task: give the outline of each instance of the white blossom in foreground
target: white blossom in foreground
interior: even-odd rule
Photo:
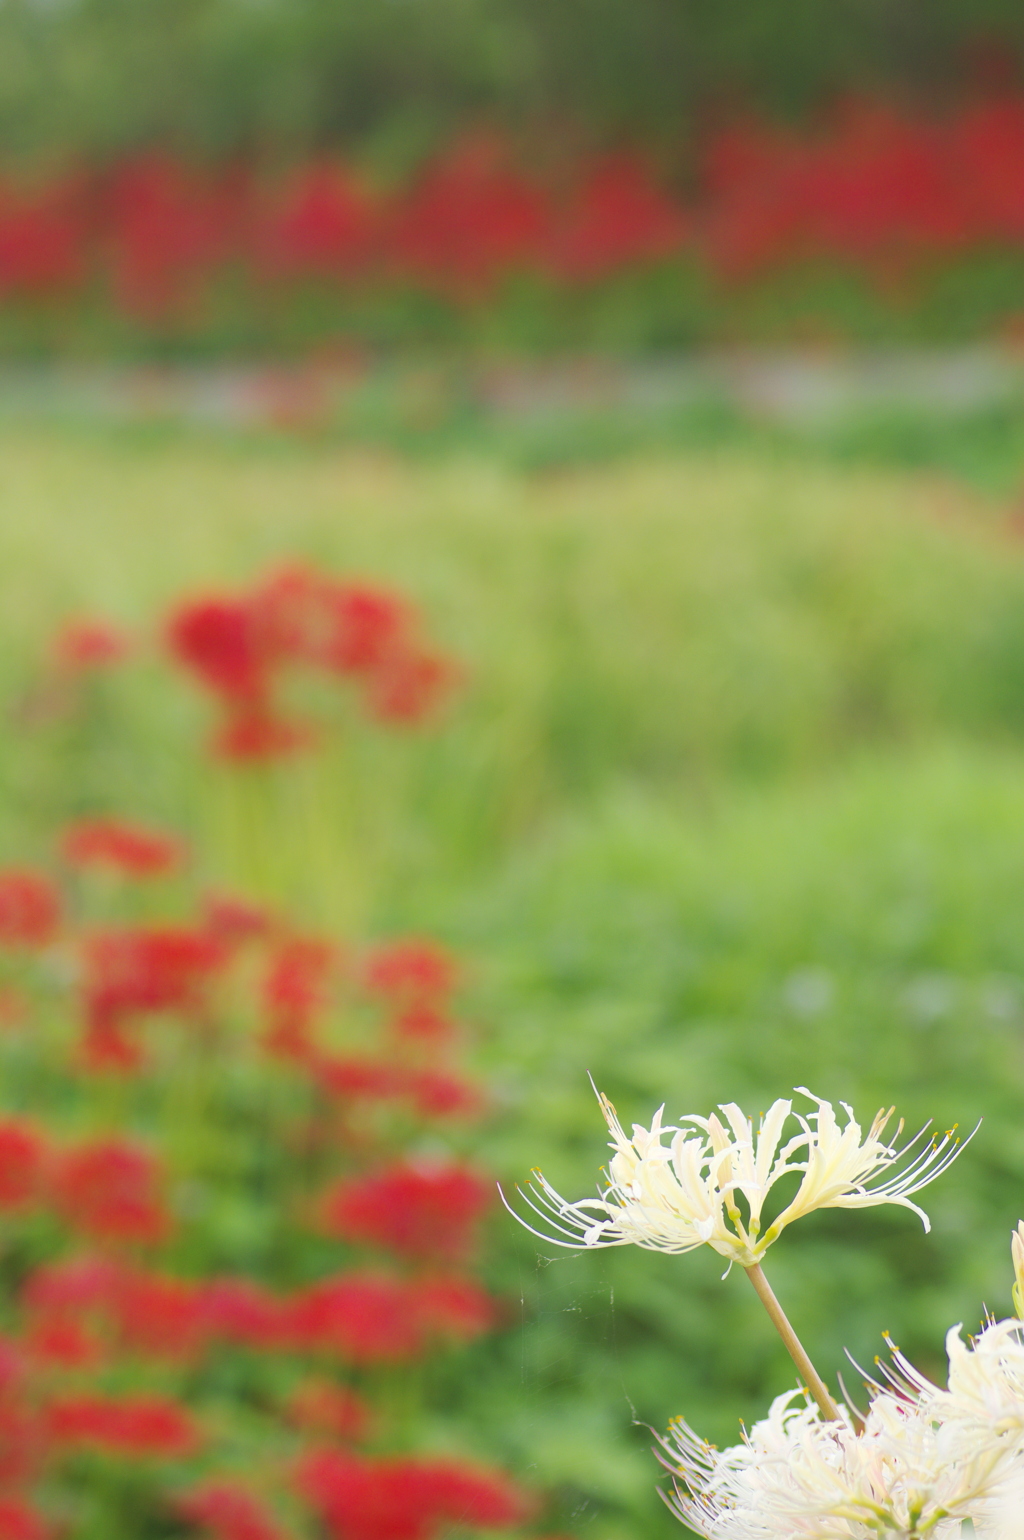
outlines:
[[[546,1223],[544,1232],[528,1227],[543,1239],[568,1247],[630,1244],[680,1254],[707,1243],[728,1260],[750,1267],[757,1263],[788,1224],[820,1208],[860,1208],[893,1203],[912,1209],[929,1229],[928,1217],[910,1198],[942,1173],[962,1149],[954,1130],[927,1138],[928,1125],[900,1147],[901,1122],[888,1143],[882,1138],[893,1112],[879,1111],[865,1135],[845,1102],[846,1123],[841,1126],[832,1104],[798,1088],[816,1107],[807,1113],[794,1112],[791,1100],[776,1100],[757,1128],[735,1103],[721,1106],[722,1117],[686,1115],[679,1126],[662,1126],[663,1109],[658,1110],[649,1129],[636,1124],[627,1138],[607,1097],[599,1096],[614,1150],[603,1191],[597,1198],[571,1202],[560,1196],[538,1171],[527,1201]],[[802,1177],[796,1194],[762,1233],[762,1208],[773,1185],[794,1172]]]
[[[683,1422],[673,1425],[661,1459],[675,1475],[675,1488],[666,1499],[679,1518],[707,1540],[919,1540],[960,1540],[963,1520],[971,1519],[977,1536],[1005,1540],[1001,1528],[1021,1485],[1021,1442],[996,1435],[963,1447],[954,1428],[937,1418],[933,1406],[886,1391],[877,1393],[860,1430],[846,1410],[838,1421],[824,1421],[815,1407],[793,1405],[799,1390],[776,1399],[767,1418],[753,1427],[740,1445],[718,1452],[700,1441]]]

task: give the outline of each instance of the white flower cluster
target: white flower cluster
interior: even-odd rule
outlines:
[[[954,1327],[947,1340],[950,1367],[947,1390],[930,1385],[898,1352],[884,1385],[877,1385],[864,1419],[844,1407],[838,1420],[824,1421],[816,1407],[797,1404],[798,1390],[779,1397],[739,1445],[719,1452],[700,1440],[682,1420],[674,1424],[663,1444],[662,1460],[676,1477],[669,1504],[681,1519],[706,1540],[955,1540],[972,1532],[981,1540],[1024,1540],[1024,1327],[1019,1320],[990,1324],[969,1347]]]
[[[910,1198],[943,1172],[963,1148],[953,1130],[927,1138],[927,1127],[899,1147],[900,1122],[891,1141],[882,1137],[893,1110],[879,1112],[865,1134],[845,1103],[846,1124],[841,1124],[832,1105],[803,1088],[798,1092],[817,1105],[803,1114],[786,1098],[772,1104],[755,1133],[752,1120],[734,1103],[719,1108],[723,1117],[687,1115],[678,1126],[663,1126],[661,1108],[648,1129],[636,1124],[628,1138],[606,1096],[599,1096],[614,1150],[603,1195],[573,1203],[561,1197],[539,1172],[535,1172],[534,1199],[526,1197],[547,1227],[534,1233],[555,1244],[573,1247],[635,1244],[645,1248],[680,1254],[706,1244],[731,1261],[748,1268],[759,1262],[769,1247],[792,1221],[821,1208],[861,1208],[893,1203],[913,1210],[928,1229],[928,1217]],[[793,1173],[802,1178],[793,1198],[764,1229],[761,1212],[772,1186]]]

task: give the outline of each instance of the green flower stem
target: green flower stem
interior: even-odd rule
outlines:
[[[839,1420],[839,1411],[825,1384],[815,1369],[807,1353],[796,1334],[766,1278],[760,1265],[755,1264],[744,1269],[822,1414],[826,1420]]]

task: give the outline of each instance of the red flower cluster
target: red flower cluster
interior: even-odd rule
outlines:
[[[503,1527],[522,1521],[530,1512],[522,1497],[503,1476],[444,1461],[419,1461],[407,1459],[373,1459],[326,1449],[308,1456],[301,1464],[297,1478],[299,1489],[319,1514],[332,1540],[431,1540],[443,1527]]]
[[[324,1213],[332,1231],[348,1241],[378,1246],[413,1261],[448,1264],[465,1261],[473,1246],[477,1226],[492,1197],[492,1186],[462,1166],[428,1166],[397,1162],[383,1169],[344,1181],[329,1194]]]
[[[291,938],[282,942],[272,953],[262,988],[267,1021],[264,1043],[270,1053],[279,1057],[307,1060],[313,1052],[313,1028],[318,1012],[326,1002],[325,984],[335,959],[335,949],[328,943],[312,939]]]
[[[0,946],[41,947],[51,941],[55,935],[61,919],[62,905],[59,891],[50,879],[40,872],[27,868],[9,868],[0,872]]]
[[[409,186],[383,195],[342,162],[316,161],[273,181],[241,169],[190,169],[167,155],[144,156],[100,176],[59,178],[41,187],[0,186],[0,295],[67,298],[84,295],[97,270],[104,272],[112,301],[132,317],[152,320],[189,310],[223,274],[242,271],[256,292],[295,292],[312,282],[341,286],[415,286],[467,303],[479,302],[513,271],[534,271],[561,285],[580,285],[692,252],[725,277],[754,274],[779,263],[823,258],[888,272],[895,262],[1024,244],[1024,99],[1005,95],[951,111],[941,120],[909,115],[870,101],[845,101],[825,130],[790,132],[751,118],[708,136],[698,148],[694,192],[684,199],[661,184],[644,155],[634,150],[580,159],[566,177],[547,179],[520,170],[510,149],[492,137],[465,138],[424,168]],[[219,618],[239,641],[234,618]]]
[[[61,842],[61,854],[70,865],[81,868],[96,867],[117,872],[127,877],[142,878],[162,875],[174,869],[182,859],[182,844],[175,838],[126,820],[107,818],[95,818],[77,822],[65,830]]]
[[[17,1120],[0,1121],[0,1209],[13,1211],[34,1203],[52,1207],[72,1231],[90,1240],[102,1243],[136,1242],[153,1244],[167,1236],[171,1224],[161,1197],[161,1172],[148,1151],[121,1138],[106,1137],[63,1148],[53,1147],[37,1127]]]
[[[206,930],[181,926],[159,926],[105,931],[86,936],[83,943],[83,998],[86,1017],[85,1060],[93,1068],[135,1069],[141,1063],[141,1050],[133,1030],[148,1013],[171,1010],[194,1016],[205,1009],[210,983],[228,958],[224,943]]]
[[[457,974],[451,957],[425,939],[396,940],[364,952],[309,934],[239,897],[198,895],[197,916],[93,927],[80,917],[103,894],[90,882],[74,882],[67,897],[43,874],[19,867],[0,873],[0,942],[18,950],[0,960],[27,998],[38,981],[46,1004],[14,1046],[40,1071],[14,1080],[64,1120],[59,1130],[29,1115],[0,1117],[0,1211],[13,1242],[3,1312],[13,1336],[0,1340],[0,1540],[49,1540],[43,1511],[75,1515],[83,1482],[98,1512],[106,1498],[95,1472],[125,1464],[160,1524],[222,1540],[286,1540],[312,1534],[361,1540],[427,1540],[455,1525],[502,1529],[527,1516],[527,1504],[503,1477],[452,1461],[369,1458],[359,1446],[391,1436],[390,1409],[354,1389],[495,1328],[500,1309],[469,1270],[490,1185],[463,1162],[426,1164],[409,1158],[434,1120],[477,1110],[480,1094],[452,1062],[451,1002]],[[416,717],[438,685],[407,606],[386,592],[289,570],[237,598],[183,608],[170,627],[175,651],[222,705],[224,734],[278,745],[299,735],[281,703],[288,670],[304,667],[357,682],[372,712]],[[182,866],[182,841],[121,818],[77,821],[60,840],[64,865],[148,878]],[[162,230],[172,257],[202,265],[216,245],[208,227],[166,233],[182,184],[169,175],[120,210],[133,242],[119,277],[127,302],[170,281],[145,243]],[[68,1053],[55,997],[62,986],[84,1020],[77,1052]],[[118,903],[152,915],[165,889],[118,888]],[[166,1160],[132,1136],[141,1127]],[[188,1075],[188,1097],[176,1094],[176,1076]],[[243,1450],[252,1482],[236,1478]]]
[[[418,1280],[356,1269],[278,1296],[245,1278],[222,1277],[194,1282],[143,1269],[113,1257],[82,1257],[36,1270],[27,1284],[24,1301],[37,1353],[60,1363],[90,1362],[105,1350],[134,1354],[144,1359],[195,1363],[221,1345],[274,1354],[285,1352],[357,1365],[411,1362],[440,1339],[466,1343],[494,1325],[494,1301],[470,1279],[453,1276]],[[355,1436],[359,1416],[349,1403],[348,1437]]]
[[[241,1485],[226,1481],[212,1481],[193,1489],[177,1499],[174,1505],[180,1516],[214,1540],[286,1540],[286,1535],[265,1503]]]
[[[56,1398],[45,1407],[44,1424],[48,1442],[65,1447],[88,1445],[136,1455],[181,1456],[191,1452],[199,1441],[198,1429],[186,1410],[178,1402],[158,1397],[133,1397],[115,1400],[91,1394]]]
[[[182,607],[171,617],[167,633],[172,654],[220,701],[224,715],[214,743],[219,753],[231,758],[259,758],[288,753],[313,741],[309,725],[291,720],[282,712],[279,701],[282,678],[291,668],[304,667],[361,682],[368,711],[382,721],[414,723],[427,716],[456,677],[451,662],[424,649],[416,637],[410,608],[390,593],[364,585],[344,583],[299,568],[280,572],[242,596],[201,598]]]

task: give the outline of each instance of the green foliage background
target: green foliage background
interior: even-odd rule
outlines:
[[[566,135],[640,135],[672,144],[700,118],[738,100],[793,114],[850,89],[900,89],[941,102],[979,64],[1005,78],[1024,43],[1024,20],[1013,0],[838,0],[826,7],[809,0],[742,0],[723,8],[691,0],[558,0],[385,0],[372,6],[357,0],[6,0],[0,11],[0,149],[34,155],[56,150],[99,155],[155,142],[217,153],[254,149],[291,153],[340,144],[358,146],[385,168],[405,165],[468,118],[485,118],[533,134],[538,150],[564,154]]]
[[[737,1099],[756,1110],[797,1084],[852,1102],[864,1117],[894,1100],[911,1125],[985,1122],[961,1161],[928,1196],[932,1234],[899,1210],[812,1216],[772,1251],[769,1274],[826,1374],[879,1352],[884,1328],[927,1370],[940,1372],[944,1330],[1009,1308],[1008,1234],[1024,1207],[1024,561],[1004,499],[943,480],[773,451],[764,441],[625,458],[601,467],[524,470],[468,445],[413,463],[386,451],[264,440],[26,430],[0,440],[0,684],[9,722],[0,745],[0,860],[48,859],[53,826],[69,814],[107,808],[168,823],[192,835],[202,877],[285,902],[308,923],[350,933],[410,928],[440,933],[469,958],[466,1011],[500,1112],[480,1133],[477,1154],[510,1184],[536,1164],[567,1194],[590,1192],[605,1151],[587,1072],[612,1095],[626,1123]],[[656,1499],[649,1431],[679,1412],[719,1442],[791,1383],[792,1371],[744,1281],[709,1253],[673,1259],[626,1251],[559,1259],[499,1214],[492,1229],[488,1279],[508,1302],[508,1328],[441,1369],[435,1400],[476,1445],[556,1492],[552,1527],[597,1537],[674,1532]],[[413,592],[440,638],[469,664],[468,691],[440,732],[397,739],[339,717],[329,750],[308,765],[238,783],[203,758],[203,706],[154,651],[98,685],[84,719],[48,721],[30,710],[46,636],[65,613],[100,613],[152,635],[167,604],[193,585],[239,582],[286,556],[389,579]]]

